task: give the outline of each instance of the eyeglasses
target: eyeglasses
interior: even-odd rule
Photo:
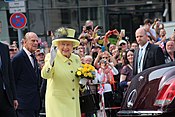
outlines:
[[[126,43],[122,43],[119,45],[123,46],[121,45],[126,45]]]
[[[44,53],[40,53],[38,54],[36,55],[38,56],[44,56]]]
[[[108,57],[101,57],[104,59],[108,59]]]
[[[9,49],[9,51],[17,51],[17,49]]]
[[[79,47],[78,49],[85,49],[83,47]]]

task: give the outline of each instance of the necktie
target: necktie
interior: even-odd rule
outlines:
[[[38,64],[37,60],[34,54],[29,55],[33,58],[34,67],[33,65],[34,69],[38,82],[38,88],[40,85],[40,78],[39,80],[40,76],[39,73]]]
[[[141,63],[143,55],[143,49],[142,47],[139,51],[138,62],[138,73],[142,71],[141,67]]]
[[[33,65],[34,68],[34,70],[37,74],[37,68],[38,64],[37,66],[37,61],[34,54],[29,55],[33,58],[34,67]]]

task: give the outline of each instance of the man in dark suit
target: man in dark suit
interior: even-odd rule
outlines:
[[[0,117],[16,117],[15,111],[16,107],[17,109],[18,103],[16,96],[16,92],[15,87],[14,76],[12,68],[10,59],[9,50],[8,46],[0,42]]]
[[[165,60],[163,52],[161,48],[155,45],[149,43],[148,38],[148,36],[146,31],[143,27],[138,29],[137,29],[135,34],[137,42],[139,45],[139,49],[136,50],[134,54],[133,70],[133,74],[135,75],[148,68],[155,66],[160,65],[165,63]]]
[[[16,85],[17,97],[19,103],[19,107],[17,109],[17,116],[20,117],[38,117],[39,115],[40,103],[39,88],[39,84],[40,74],[38,69],[38,65],[35,56],[34,58],[34,53],[38,47],[38,36],[33,32],[28,32],[24,37],[23,43],[24,42],[22,50],[12,59],[12,64],[14,72],[14,76]]]

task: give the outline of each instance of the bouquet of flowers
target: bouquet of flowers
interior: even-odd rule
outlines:
[[[95,67],[89,64],[82,64],[80,68],[78,68],[76,72],[76,76],[80,78],[80,84],[81,84],[85,85],[89,78],[89,80],[94,80],[95,76]]]

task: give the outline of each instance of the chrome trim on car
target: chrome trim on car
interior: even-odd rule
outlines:
[[[135,88],[129,95],[127,101],[127,106],[128,108],[132,108],[135,101],[137,97],[137,90]]]
[[[149,74],[149,80],[148,78],[149,81],[160,78],[164,75],[162,74],[164,74],[169,70],[173,68],[175,68],[175,66],[172,66],[168,67],[162,68],[155,70]]]
[[[140,76],[138,80],[140,81],[145,78],[142,76]]]
[[[155,116],[163,114],[163,111],[139,111],[125,110],[121,110],[123,111],[119,111],[117,114],[117,115],[124,116],[132,115],[137,116]]]

